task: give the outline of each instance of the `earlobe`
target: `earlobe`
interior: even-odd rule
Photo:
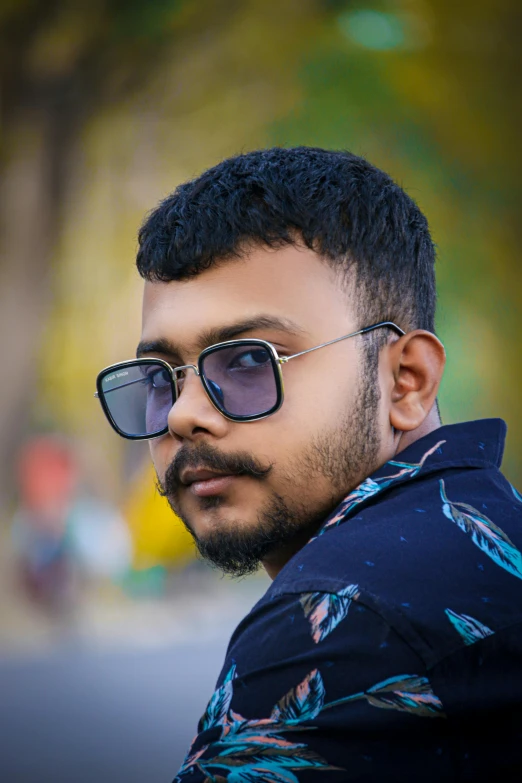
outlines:
[[[405,335],[390,346],[391,369],[393,374],[393,382],[390,399],[390,424],[396,431],[411,431],[420,427],[434,406],[445,364],[445,351],[443,345],[433,333],[423,330],[415,330]]]

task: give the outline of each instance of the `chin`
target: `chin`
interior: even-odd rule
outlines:
[[[218,535],[224,538],[246,536],[261,529],[263,527],[257,518],[247,518],[239,517],[230,510],[223,509],[220,503],[215,503],[217,504],[190,516],[190,527],[197,538],[202,539],[209,536]]]
[[[196,546],[201,557],[214,567],[226,574],[237,577],[242,577],[255,573],[264,559],[274,549],[274,542],[267,543],[262,525],[247,525],[243,523],[221,521],[208,526],[206,530],[198,536],[194,536]]]
[[[229,497],[223,495],[195,498],[183,494],[179,502],[171,505],[193,536],[201,556],[224,573],[240,576],[255,572],[266,557],[283,548],[295,548],[297,542],[304,543],[303,534],[309,528],[311,520],[308,514],[297,513],[286,505],[282,497],[274,493],[265,503],[253,503],[251,495],[244,503],[231,502]]]

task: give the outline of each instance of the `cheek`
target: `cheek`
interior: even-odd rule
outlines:
[[[310,432],[320,430],[343,416],[355,397],[358,387],[353,367],[327,366],[322,363],[310,363],[305,372],[301,368],[289,378],[285,386],[285,399],[281,411],[282,415],[281,419],[290,426]]]
[[[274,415],[252,425],[238,425],[246,428],[240,436],[245,448],[253,453],[261,456],[283,470],[286,464],[294,461],[310,448],[310,443],[326,433],[335,431],[341,419],[345,418],[350,408],[350,398],[355,395],[355,389],[350,388],[347,378],[328,378],[323,382],[323,376],[312,374],[303,378],[300,384],[287,383],[285,387],[285,398],[281,409]]]

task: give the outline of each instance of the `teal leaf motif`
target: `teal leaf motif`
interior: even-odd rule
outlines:
[[[376,684],[365,691],[338,700],[325,705],[325,709],[345,704],[357,700],[366,699],[369,704],[376,707],[386,709],[393,709],[423,717],[445,717],[440,699],[434,694],[427,678],[414,675],[399,675]]]
[[[433,692],[427,679],[423,677],[413,676],[408,676],[401,678],[395,677],[374,686],[366,691],[366,698],[373,706],[410,712],[427,717],[439,717],[442,709],[442,704]]]
[[[234,754],[240,749],[244,751],[249,750],[257,752],[260,748],[264,752],[275,748],[279,751],[296,750],[307,747],[305,745],[289,742],[277,734],[285,729],[283,724],[275,721],[271,718],[261,719],[247,719],[231,710],[226,725],[223,730],[220,743],[224,747],[220,755]]]
[[[351,602],[359,597],[358,585],[349,585],[336,593],[327,593],[319,592],[303,594],[300,598],[300,602],[303,608],[305,616],[311,624],[312,637],[316,644],[325,639],[347,615]]]
[[[444,482],[441,478],[440,482],[440,492],[443,503],[442,510],[447,518],[458,525],[461,530],[471,537],[473,543],[477,546],[498,565],[516,577],[522,579],[522,555],[505,533],[488,518],[476,509],[466,503],[450,501],[446,494]]]
[[[366,478],[363,482],[350,493],[342,502],[334,516],[328,520],[321,530],[318,535],[322,535],[327,529],[337,526],[343,519],[350,512],[360,503],[370,498],[380,492],[381,488],[380,484],[370,478]]]
[[[221,730],[221,737],[210,745],[206,745],[187,757],[178,774],[176,781],[184,780],[183,775],[189,774],[196,768],[206,771],[210,775],[210,768],[223,774],[227,773],[233,768],[250,764],[253,758],[262,759],[275,755],[279,758],[287,757],[297,766],[304,759],[309,761],[309,766],[321,766],[325,769],[329,769],[326,762],[309,750],[305,744],[287,741],[279,733],[285,730],[284,725],[275,723],[270,719],[248,720],[231,709]],[[211,759],[201,759],[211,749],[214,755]],[[300,731],[305,729],[296,726],[292,731]]]
[[[328,764],[314,752],[304,749],[298,754],[283,751],[283,752],[269,750],[261,753],[240,750],[224,759],[222,755],[211,760],[200,763],[200,767],[208,774],[212,770],[219,770],[228,774],[227,781],[255,781],[255,783],[268,783],[291,780],[295,777],[290,770],[321,769],[321,771],[339,769]]]
[[[514,495],[517,500],[522,503],[522,495],[517,491],[513,485],[511,485],[511,488]]]
[[[324,704],[325,691],[321,675],[318,670],[312,670],[296,688],[290,690],[278,703],[274,708],[271,715],[271,720],[277,723],[281,722],[288,725],[313,719],[319,714]]]
[[[293,780],[289,770],[310,769],[332,770],[339,768],[331,766],[315,752],[309,750],[306,744],[288,741],[280,734],[290,730],[294,733],[313,730],[313,726],[298,725],[312,719],[320,713],[324,703],[324,686],[318,670],[312,670],[296,688],[290,690],[273,709],[270,718],[247,719],[232,709],[221,719],[221,736],[188,757],[178,773],[176,780],[181,782],[196,769],[204,773],[209,781],[251,780],[260,783]],[[236,673],[233,666],[226,679],[231,684]],[[202,758],[212,751],[212,758]]]
[[[298,778],[290,770],[278,768],[265,764],[267,763],[262,761],[260,765],[254,765],[244,766],[230,772],[227,779],[229,783],[299,783]]]
[[[188,757],[178,773],[176,782],[189,781],[193,772],[198,770],[204,774],[208,783],[293,783],[297,779],[292,771],[311,769],[324,771],[337,769],[304,744],[285,740],[281,735],[287,731],[294,733],[313,730],[314,726],[301,725],[312,720],[327,709],[363,699],[371,705],[386,709],[394,709],[420,716],[445,717],[440,700],[434,694],[427,679],[416,675],[400,675],[378,683],[364,691],[324,705],[325,691],[319,670],[312,670],[297,687],[292,689],[275,705],[269,718],[247,719],[231,709],[223,716],[223,703],[230,703],[230,698],[223,688],[231,686],[236,673],[233,666],[207,708],[205,724],[222,727],[220,737]],[[213,756],[208,758],[210,750]]]
[[[216,690],[211,698],[207,707],[205,713],[201,719],[199,730],[201,732],[214,727],[224,725],[227,713],[229,709],[233,691],[233,679],[235,678],[236,668],[235,663],[230,669],[225,678],[221,686]]]
[[[286,725],[276,724],[271,720],[248,721],[239,716],[243,728],[212,745],[215,755],[210,759],[199,761],[198,767],[213,779],[212,775],[217,772],[227,775],[226,780],[252,780],[260,783],[291,780],[289,770],[302,769],[318,769],[325,770],[338,769],[331,766],[315,752],[308,750],[305,744],[286,741],[275,732],[286,731]],[[293,727],[292,731],[303,730],[298,727]],[[247,776],[242,779],[241,774]]]
[[[367,500],[398,481],[405,478],[411,479],[418,475],[427,459],[447,441],[443,440],[437,443],[424,454],[418,463],[408,463],[391,460],[386,464],[400,469],[396,473],[375,479],[367,478],[344,499],[333,517],[329,518],[318,534],[321,535],[327,530],[340,524],[346,516],[359,504]]]
[[[470,645],[494,633],[491,629],[477,620],[465,614],[460,615],[454,612],[450,609],[446,609],[445,613],[456,630],[464,641],[466,645]]]

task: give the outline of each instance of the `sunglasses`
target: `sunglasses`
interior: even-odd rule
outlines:
[[[406,333],[394,323],[386,321],[378,323],[290,356],[280,357],[272,344],[261,339],[237,339],[209,346],[200,353],[196,365],[172,366],[163,360],[155,358],[143,358],[112,364],[97,375],[97,397],[110,424],[120,436],[133,440],[153,439],[168,433],[168,414],[179,397],[187,370],[193,370],[200,379],[213,406],[227,419],[238,422],[255,421],[271,415],[281,407],[284,397],[282,365],[295,358],[343,340],[381,328],[389,328],[401,336]]]

